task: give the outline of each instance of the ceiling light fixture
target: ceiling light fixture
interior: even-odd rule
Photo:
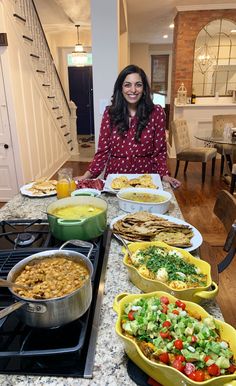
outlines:
[[[84,50],[83,46],[79,41],[79,29],[80,25],[75,25],[75,26],[77,29],[77,44],[75,45],[74,52],[84,52]]]
[[[167,39],[168,37],[168,35],[166,34],[162,36],[164,37],[162,38]]]
[[[80,25],[75,25],[75,26],[77,29],[77,42],[71,55],[72,55],[72,64],[75,66],[85,66],[87,63],[87,53],[84,49],[83,45],[79,42],[79,29]]]
[[[174,23],[171,23],[169,26],[170,29],[173,29],[174,27]]]

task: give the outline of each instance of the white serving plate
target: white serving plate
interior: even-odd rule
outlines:
[[[114,178],[120,177],[121,176],[125,176],[129,179],[137,178],[142,176],[148,173],[134,174],[130,174],[123,173],[119,174],[110,174],[107,176],[103,190],[107,192],[116,194],[119,190],[115,190],[111,188],[111,184]],[[152,178],[152,180],[155,185],[160,189],[163,190],[163,188],[160,176],[159,174],[147,174],[150,175]]]
[[[28,189],[32,187],[32,185],[36,182],[32,182],[32,183],[27,184],[21,187],[20,190],[21,194],[30,197],[41,198],[48,197],[56,195],[56,189],[51,191],[50,193],[46,194],[34,194],[30,191]]]
[[[192,246],[190,246],[192,247],[182,248],[183,249],[190,252],[196,249],[202,244],[203,240],[201,233],[193,226],[190,224],[182,220],[171,216],[161,214],[157,214],[153,213],[152,214],[157,216],[168,220],[172,222],[177,224],[181,224],[190,226],[193,232],[193,236],[191,240]],[[110,227],[112,231],[114,223],[123,218],[128,215],[126,214],[115,217],[110,223]],[[128,243],[130,243],[132,242],[128,240],[124,240]],[[117,237],[118,241],[119,239],[119,234]],[[114,235],[116,236],[115,232]]]

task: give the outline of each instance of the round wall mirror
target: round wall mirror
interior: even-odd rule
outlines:
[[[236,91],[236,23],[225,19],[217,19],[206,25],[198,34],[195,44],[194,58],[193,79],[192,86],[194,91],[197,96],[213,96],[217,95],[222,96],[227,96],[232,95],[234,89]]]

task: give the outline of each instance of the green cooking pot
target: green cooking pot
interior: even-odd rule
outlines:
[[[90,240],[102,235],[106,228],[107,224],[107,202],[99,198],[93,197],[78,196],[76,197],[70,197],[58,200],[54,202],[47,207],[47,213],[50,230],[54,237],[60,240],[66,241],[73,239],[86,240]],[[70,220],[62,219],[52,214],[58,208],[70,206],[74,206],[75,205],[82,206],[87,205],[91,205],[98,208],[102,208],[102,212],[96,215],[80,220]]]

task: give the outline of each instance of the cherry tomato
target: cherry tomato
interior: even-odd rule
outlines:
[[[169,304],[169,300],[168,297],[164,296],[163,295],[160,299],[161,303],[168,305]]]
[[[177,305],[175,306],[182,308],[182,310],[185,310],[186,306],[186,304],[180,300],[176,300],[175,304]]]
[[[169,307],[165,304],[163,304],[162,307],[162,313],[163,313],[167,314],[168,308]]]
[[[195,380],[199,382],[204,381],[205,379],[205,375],[203,370],[196,370],[195,372],[196,376]]]
[[[220,369],[218,365],[214,364],[210,365],[207,369],[209,374],[213,376],[217,376],[220,375]]]
[[[196,369],[194,364],[190,363],[186,363],[184,370],[184,372],[188,377],[191,373],[195,372]]]
[[[236,370],[236,366],[232,364],[231,364],[228,369],[227,369],[229,373],[234,373]]]
[[[186,358],[182,355],[178,355],[174,358],[177,359],[183,361],[181,362],[186,362]]]
[[[178,339],[174,341],[174,345],[176,349],[180,350],[183,349],[183,343],[181,339]]]
[[[183,362],[177,359],[175,359],[172,365],[173,367],[181,372],[183,372],[185,367],[183,363],[181,363]]]
[[[191,338],[191,342],[194,343],[198,342],[197,341],[197,337],[193,335]]]
[[[210,355],[206,355],[204,359],[204,362],[206,362],[211,359],[211,356]]]
[[[192,380],[196,381],[196,371],[191,372],[189,375],[188,373],[188,377]]]
[[[166,351],[165,353],[163,353],[159,355],[159,360],[164,363],[167,364],[170,362],[169,355]]]
[[[192,372],[193,373],[188,374],[188,377],[192,380],[197,381],[195,382],[200,382],[205,380],[205,376],[204,371],[200,370],[196,370]]]
[[[164,339],[169,338],[169,336],[170,336],[168,331],[166,332],[160,332],[160,336]]]
[[[128,315],[128,319],[131,321],[135,320],[134,313],[134,311],[132,310],[130,311],[129,311]]]
[[[168,321],[163,322],[162,326],[164,327],[168,327],[167,328],[171,326],[171,322],[167,320]]]
[[[175,309],[171,312],[174,314],[179,315],[179,311]]]

